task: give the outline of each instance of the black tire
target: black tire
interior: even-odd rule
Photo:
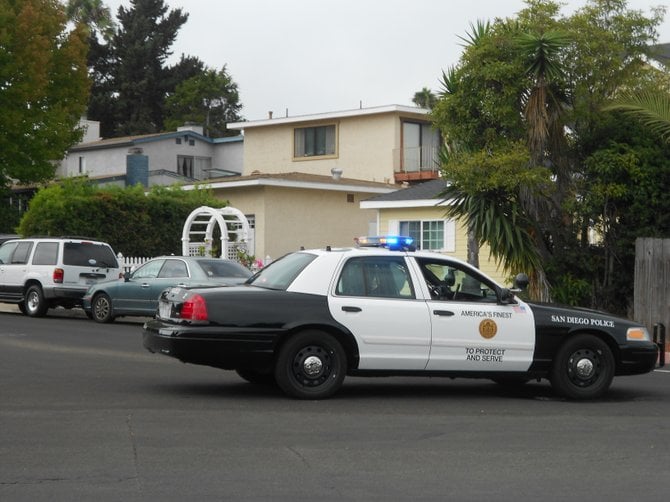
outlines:
[[[112,299],[105,293],[99,293],[92,299],[91,306],[91,314],[94,321],[101,323],[109,323],[114,321]]]
[[[26,307],[24,302],[21,302],[17,304],[17,306],[19,310],[22,314],[27,315]]]
[[[252,384],[261,385],[272,385],[276,384],[273,372],[267,373],[260,372],[256,370],[250,369],[237,369],[236,372],[241,378]]]
[[[580,400],[595,399],[604,395],[609,388],[613,379],[615,370],[615,361],[611,350],[605,342],[595,336],[586,334],[575,336],[564,343],[555,358],[551,372],[551,385],[560,394],[570,399]]]
[[[280,349],[275,368],[275,378],[278,385],[287,395],[300,399],[322,399],[332,396],[341,386],[345,376],[347,366],[346,355],[340,343],[331,335],[320,331],[310,330],[298,333],[290,338]]]
[[[30,285],[26,292],[24,302],[25,314],[32,317],[43,317],[46,313],[48,309],[48,305],[44,297],[42,289],[39,285]]]

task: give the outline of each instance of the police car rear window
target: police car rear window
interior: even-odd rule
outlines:
[[[305,268],[310,263],[316,258],[316,255],[305,253],[294,253],[282,257],[263,269],[249,281],[249,284],[269,289],[286,290],[295,279]]]

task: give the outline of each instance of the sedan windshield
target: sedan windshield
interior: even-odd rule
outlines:
[[[294,253],[285,256],[277,260],[270,265],[264,268],[249,281],[249,284],[269,289],[286,290],[289,286],[308,264],[314,260],[317,256],[306,253]]]

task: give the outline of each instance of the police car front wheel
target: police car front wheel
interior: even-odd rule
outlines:
[[[559,350],[551,372],[551,383],[557,392],[570,399],[594,399],[603,395],[609,388],[613,379],[615,366],[614,359],[612,352],[606,343],[595,336],[583,334],[569,339]]]
[[[331,396],[341,387],[346,371],[346,355],[340,343],[330,334],[316,330],[307,330],[294,335],[281,347],[276,361],[275,372],[275,378],[278,385],[287,395],[301,399],[323,399]]]

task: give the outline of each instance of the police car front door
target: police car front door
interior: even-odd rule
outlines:
[[[428,362],[431,332],[429,312],[424,301],[417,297],[415,285],[411,279],[406,261],[402,255],[394,256],[371,256],[350,258],[344,264],[335,286],[335,292],[329,296],[330,313],[338,322],[347,327],[356,339],[359,351],[359,369],[374,370],[423,370]]]
[[[431,299],[427,301],[432,321],[432,337],[431,350],[427,370],[444,371],[506,371],[511,372],[526,371],[532,362],[535,340],[534,318],[531,309],[521,301],[515,304],[499,304],[494,285],[472,270],[449,262],[432,259],[417,259],[431,291]]]

